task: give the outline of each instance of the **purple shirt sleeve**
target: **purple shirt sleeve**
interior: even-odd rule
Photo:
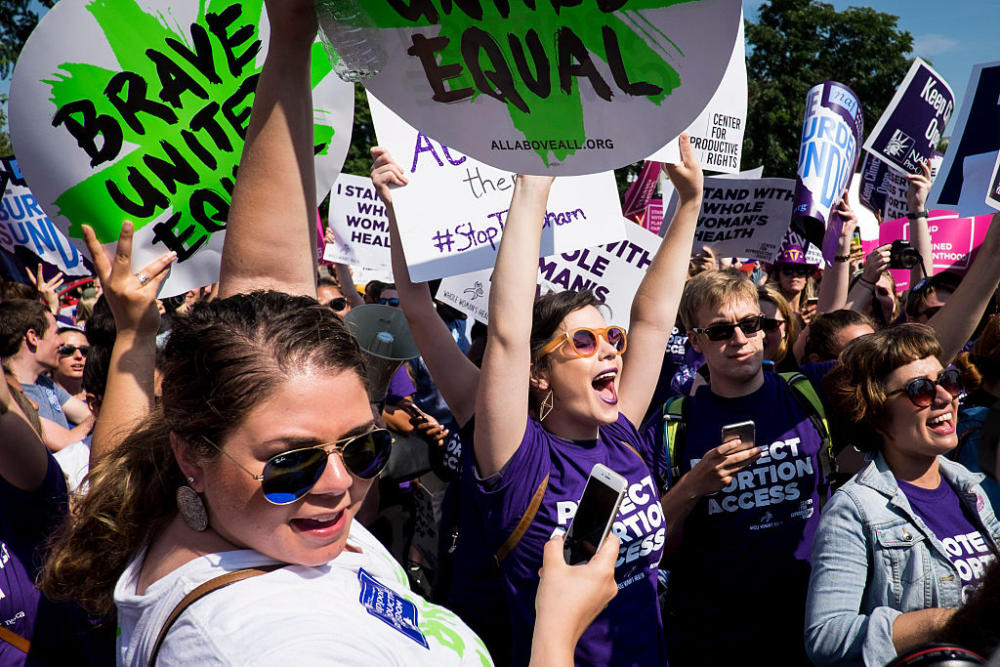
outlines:
[[[409,376],[404,364],[399,368],[390,381],[387,393],[386,404],[391,405],[400,403],[404,398],[412,395],[416,392],[416,388]]]

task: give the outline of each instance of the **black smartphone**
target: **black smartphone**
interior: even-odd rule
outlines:
[[[592,469],[574,516],[566,533],[564,544],[564,556],[567,563],[573,565],[588,562],[600,548],[610,531],[627,487],[626,479],[602,464],[597,463]]]

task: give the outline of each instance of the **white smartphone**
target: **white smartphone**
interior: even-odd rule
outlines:
[[[598,463],[594,465],[585,487],[575,515],[566,533],[564,544],[564,556],[567,563],[573,565],[589,561],[600,548],[611,529],[627,487],[627,480],[603,464]]]
[[[721,443],[725,443],[737,437],[741,440],[742,449],[749,449],[754,447],[755,439],[755,423],[751,420],[730,424],[723,426],[721,430]]]

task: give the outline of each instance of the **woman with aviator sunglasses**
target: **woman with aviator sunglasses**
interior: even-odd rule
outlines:
[[[979,483],[982,477],[943,456],[957,445],[956,424],[963,381],[960,371],[941,367],[942,350],[931,328],[918,324],[904,324],[856,339],[843,350],[839,364],[825,379],[829,398],[846,441],[870,453],[872,461],[836,493],[824,511],[813,545],[812,566],[806,612],[806,649],[816,664],[885,664],[899,652],[931,640],[980,581],[987,564],[996,559],[1000,526]]]

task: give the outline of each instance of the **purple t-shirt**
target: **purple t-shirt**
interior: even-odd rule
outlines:
[[[487,541],[495,551],[513,532],[546,474],[550,479],[539,510],[520,542],[502,563],[502,577],[512,621],[513,665],[528,664],[535,610],[534,601],[545,543],[568,527],[593,466],[600,462],[625,477],[629,485],[612,530],[622,542],[614,576],[620,588],[617,595],[584,633],[576,647],[575,663],[595,665],[622,664],[659,665],[666,663],[662,626],[656,590],[656,576],[665,538],[665,524],[654,476],[647,465],[653,461],[650,444],[622,414],[615,423],[602,427],[597,441],[567,441],[550,434],[535,419],[529,419],[520,447],[502,471],[478,483],[478,497],[485,519]]]
[[[958,496],[950,484],[942,478],[936,489],[925,489],[898,479],[897,484],[908,500],[915,514],[919,516],[942,544],[959,575],[963,585],[962,595],[964,603],[970,593],[978,587],[988,566],[996,558],[989,546],[989,541],[971,522]]]
[[[679,552],[669,560],[672,616],[665,622],[671,633],[670,659],[679,664],[696,664],[711,655],[716,662],[746,661],[748,647],[759,646],[762,635],[767,637],[767,657],[774,664],[799,664],[806,660],[802,638],[805,598],[810,570],[811,543],[820,517],[819,492],[822,470],[818,456],[821,437],[781,376],[767,372],[761,389],[740,398],[723,398],[702,387],[688,402],[687,432],[683,453],[678,452],[680,473],[685,474],[710,450],[720,445],[722,426],[749,420],[755,421],[756,445],[763,449],[761,456],[721,491],[700,499],[685,521]],[[646,423],[659,456],[664,452],[662,420],[658,416]]]
[[[416,388],[407,371],[404,363],[396,372],[391,379],[387,391],[386,404],[391,405],[400,403],[403,399],[416,393]]]

